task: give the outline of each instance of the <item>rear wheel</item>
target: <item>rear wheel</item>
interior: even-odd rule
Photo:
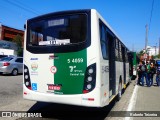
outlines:
[[[16,76],[18,74],[18,70],[17,69],[13,69],[12,71],[12,75]]]

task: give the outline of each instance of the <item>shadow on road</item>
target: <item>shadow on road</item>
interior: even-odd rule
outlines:
[[[0,73],[0,76],[4,76],[11,77],[22,76],[24,74],[20,73],[19,73],[15,76],[11,74],[6,74]]]
[[[109,113],[113,107],[116,101],[114,100],[113,100],[110,105],[107,106],[102,108],[88,107],[75,106],[71,105],[60,104],[50,103],[38,102],[31,107],[28,112],[29,113],[41,113],[43,118],[51,118],[65,120],[72,120],[70,119],[77,120],[86,120],[90,119],[95,120],[104,120]]]

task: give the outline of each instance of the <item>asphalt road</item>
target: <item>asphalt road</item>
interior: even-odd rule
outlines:
[[[30,101],[24,100],[22,94],[23,96],[23,90],[22,85],[23,81],[22,77],[24,76],[20,75],[16,76],[6,75],[0,75],[0,111],[26,111],[37,102],[33,101]]]
[[[0,111],[23,111],[33,113],[31,112],[42,113],[43,118],[38,118],[41,120],[49,120],[47,119],[57,120],[61,119],[74,120],[91,120],[89,119],[96,120],[119,120],[124,119],[124,117],[118,118],[120,117],[116,117],[111,113],[114,111],[127,111],[128,105],[135,85],[135,81],[132,81],[132,82],[127,88],[123,94],[121,100],[117,102],[116,100],[112,101],[112,103],[108,106],[101,108],[92,108],[76,106],[59,104],[49,103],[38,102],[34,101],[24,100],[23,98],[22,81],[23,83],[22,75],[15,76],[5,75],[0,75]],[[25,120],[32,120],[31,118],[6,118],[12,120],[16,119]],[[53,118],[45,118],[49,116]],[[117,112],[113,113],[117,115]],[[35,118],[32,119],[34,120]]]
[[[17,100],[22,94],[22,84],[21,86],[22,82],[22,76],[13,77],[8,75],[4,75],[6,76],[0,76],[0,84],[1,82],[0,87],[0,109],[2,110],[1,108],[7,105],[12,104],[12,102],[17,101]]]

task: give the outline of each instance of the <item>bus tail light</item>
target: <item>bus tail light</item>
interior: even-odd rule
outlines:
[[[85,74],[84,85],[83,89],[83,93],[87,93],[91,91],[95,88],[96,80],[96,63],[93,64],[87,67]]]
[[[27,66],[25,64],[24,67],[24,83],[27,88],[31,90],[31,83],[29,74],[29,70]]]

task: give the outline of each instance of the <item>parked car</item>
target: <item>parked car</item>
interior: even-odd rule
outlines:
[[[4,57],[7,57],[9,55],[0,55],[0,59]]]
[[[23,58],[21,57],[4,57],[0,59],[0,73],[7,74],[11,74],[15,76],[16,75],[19,73],[23,73]]]
[[[16,57],[13,55],[0,55],[0,59],[2,59],[4,57]]]

